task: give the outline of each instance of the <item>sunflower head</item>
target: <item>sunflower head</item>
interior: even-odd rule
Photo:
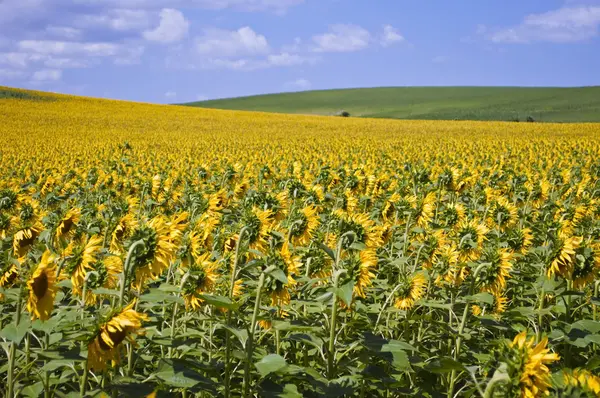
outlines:
[[[376,250],[367,248],[357,252],[353,252],[341,262],[341,267],[346,270],[339,282],[339,286],[349,283],[353,283],[353,297],[366,297],[366,289],[372,284],[375,277],[375,273],[378,260]]]
[[[216,282],[218,276],[217,271],[218,265],[210,260],[208,255],[204,255],[195,263],[189,267],[188,276],[183,286],[183,297],[187,308],[198,310],[201,306],[203,301],[200,295],[210,293],[214,290]]]
[[[420,272],[417,272],[411,275],[407,274],[401,275],[399,279],[398,284],[394,292],[395,299],[394,303],[394,307],[403,310],[410,310],[418,300],[424,296],[427,285],[427,280],[424,274]]]
[[[477,275],[476,282],[482,291],[498,295],[506,288],[506,281],[510,276],[510,272],[512,269],[512,256],[508,250],[500,248],[492,248],[485,251],[481,259],[481,263],[484,264]]]
[[[289,249],[289,245],[286,241],[279,250],[273,250],[264,258],[258,264],[264,268],[271,267],[275,267],[285,279],[283,277],[271,276],[265,281],[265,291],[271,296],[271,305],[274,306],[282,307],[290,303],[291,299],[290,291],[296,284],[294,276],[298,274],[299,269],[300,259],[292,255]]]
[[[73,237],[76,233],[77,225],[81,218],[81,209],[77,208],[72,208],[65,213],[61,218],[56,229],[55,236],[57,240],[62,241],[66,240]]]
[[[11,189],[2,189],[0,192],[0,210],[9,211],[16,207],[18,203],[19,199],[19,194]]]
[[[591,373],[591,372],[585,369],[567,369],[563,371],[563,379],[561,385],[557,390],[561,397],[591,398],[600,396],[600,377]]]
[[[577,249],[573,264],[573,271],[571,277],[573,281],[573,287],[577,289],[581,289],[596,279],[600,273],[600,244],[595,244],[591,246],[582,246]]]
[[[139,313],[133,309],[135,303],[132,303],[120,311],[112,314],[99,328],[97,333],[88,345],[88,366],[90,370],[100,371],[105,369],[108,361],[118,363],[120,356],[119,348],[122,342],[126,339],[130,339],[132,334],[141,334],[142,322],[147,321],[148,317],[145,314]]]
[[[27,305],[27,310],[31,315],[31,320],[39,319],[44,321],[50,318],[54,305],[54,299],[59,288],[56,283],[56,266],[55,262],[56,258],[47,250],[42,256],[40,263],[36,267],[27,283],[29,294]]]
[[[310,205],[297,212],[294,222],[290,225],[292,241],[295,246],[305,245],[309,243],[320,223],[316,208]]]
[[[527,332],[522,332],[516,336],[512,342],[505,344],[499,353],[499,361],[505,363],[510,380],[499,387],[505,396],[526,398],[547,395],[550,385],[550,370],[547,365],[558,360],[560,356],[551,352],[547,347],[548,340],[544,337],[536,346],[534,337],[527,339]]]

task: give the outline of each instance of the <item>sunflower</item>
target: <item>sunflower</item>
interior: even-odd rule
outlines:
[[[418,250],[420,250],[420,258],[423,258],[423,267],[429,269],[436,263],[438,255],[440,254],[440,250],[449,243],[444,231],[440,229],[441,230],[427,231],[424,233],[417,236],[417,240],[424,246]]]
[[[485,305],[472,305],[472,311],[475,316],[479,316],[485,314],[486,310],[497,318],[499,318],[502,313],[506,311],[506,304],[508,300],[504,295],[492,295],[493,299],[493,303],[490,305],[485,304]]]
[[[148,278],[156,279],[169,267],[174,257],[176,250],[176,246],[171,240],[171,228],[162,216],[158,216],[136,228],[132,233],[125,245],[125,249],[128,251],[132,244],[140,240],[144,242],[144,247],[138,247],[132,257],[132,264],[135,271],[135,285],[139,289]]]
[[[62,254],[65,258],[65,265],[62,271],[61,278],[71,278],[74,291],[81,292],[81,290],[86,273],[91,270],[91,264],[95,262],[99,253],[102,248],[102,237],[95,235],[91,237],[84,237],[70,243]]]
[[[201,306],[203,301],[199,296],[203,294],[210,293],[214,290],[218,275],[216,271],[218,267],[218,264],[210,261],[210,254],[205,254],[196,260],[189,268],[189,275],[184,284],[183,289],[183,297],[185,302],[186,308],[190,308],[197,311]]]
[[[39,319],[43,321],[49,319],[53,309],[55,296],[59,288],[56,283],[56,270],[55,257],[48,251],[43,253],[40,263],[37,266],[27,283],[29,294],[27,305],[27,310],[31,315],[31,320]]]
[[[529,195],[529,199],[531,203],[533,208],[537,209],[541,207],[545,202],[548,198],[548,194],[550,190],[551,186],[550,182],[544,179],[534,182],[527,182],[526,185],[530,192]]]
[[[501,361],[507,364],[507,369],[510,379],[505,396],[519,396],[522,398],[532,398],[547,395],[550,384],[550,371],[547,365],[558,360],[559,356],[546,348],[548,341],[546,336],[535,346],[535,338],[527,339],[527,334],[524,330],[516,336],[512,342],[506,345],[501,355]]]
[[[423,273],[417,272],[412,275],[405,275],[401,276],[397,289],[395,289],[395,298],[394,307],[403,310],[410,310],[418,300],[423,297],[426,291],[427,280]]]
[[[118,363],[120,358],[119,348],[121,343],[126,339],[132,340],[130,334],[141,334],[142,322],[149,320],[145,314],[136,312],[133,308],[135,303],[131,303],[120,312],[113,316],[99,328],[99,331],[92,341],[88,344],[88,369],[97,371],[101,371],[106,368],[106,364],[109,360],[114,363]]]
[[[375,249],[381,246],[383,242],[380,232],[376,226],[374,221],[370,219],[368,214],[360,213],[344,215],[340,218],[339,232],[340,236],[352,231],[355,235],[355,239],[346,241],[344,248],[347,249],[352,243],[359,242],[364,244],[368,248]]]
[[[397,203],[401,198],[399,193],[395,192],[386,200],[383,206],[381,213],[382,217],[385,222],[391,222],[395,221],[396,211],[397,211],[396,207]]]
[[[466,212],[465,208],[462,204],[458,203],[454,203],[452,204],[448,204],[440,213],[439,217],[445,227],[449,228],[453,228],[461,223],[465,220],[465,216]]]
[[[489,225],[495,227],[500,231],[503,232],[515,226],[518,220],[518,211],[515,205],[509,202],[507,198],[502,196],[496,198],[490,210],[488,221]]]
[[[470,221],[465,220],[458,225],[456,236],[459,241],[457,248],[459,252],[461,262],[474,261],[480,256],[483,248],[483,244],[486,239],[486,235],[489,230],[485,225],[478,222],[478,221],[474,219]]]
[[[94,290],[101,288],[110,289],[116,289],[119,282],[119,277],[123,270],[123,264],[122,259],[118,256],[110,256],[90,265],[90,271],[95,271],[97,274],[91,274],[87,282],[87,287],[85,301],[86,305],[95,305],[97,302],[100,296],[94,293]]]
[[[267,244],[267,239],[273,227],[272,220],[272,212],[269,210],[262,210],[255,207],[253,209],[245,214],[242,221],[243,225],[247,228],[244,238],[248,238],[249,248],[251,249],[263,252],[265,251]],[[235,239],[237,242],[237,234]]]
[[[212,194],[208,198],[208,209],[205,211],[210,215],[217,218],[219,217],[221,212],[225,206],[227,201],[227,195],[226,190],[222,189]]]
[[[18,215],[14,216],[10,223],[15,226],[16,232],[13,238],[13,250],[15,255],[19,258],[24,257],[28,250],[34,243],[44,229],[42,222],[43,214],[39,209],[39,207],[35,201],[30,201],[21,204]]]
[[[510,231],[507,235],[507,242],[510,248],[513,252],[525,255],[529,249],[532,245],[533,240],[533,236],[532,232],[530,228],[526,228],[520,229],[517,228]]]
[[[565,396],[600,397],[600,378],[589,371],[585,369],[575,369],[573,370],[565,370],[563,373],[563,381],[570,393],[569,395],[565,391]]]
[[[600,244],[594,244],[592,245],[579,247],[576,251],[573,267],[573,271],[571,277],[573,281],[573,287],[576,289],[581,289],[596,279],[600,273]]]
[[[447,244],[440,248],[436,260],[433,264],[433,269],[437,275],[434,282],[437,286],[441,286],[445,283],[449,284],[452,286],[456,287],[460,285],[468,275],[468,268],[463,264],[459,263],[459,253],[454,244]]]
[[[0,261],[0,288],[4,289],[9,288],[17,281],[18,275],[18,270],[15,264],[10,263],[4,264]],[[0,301],[4,299],[4,295],[0,292]]]
[[[477,276],[477,281],[482,292],[488,292],[499,296],[506,286],[506,279],[510,277],[510,272],[512,269],[512,255],[507,249],[499,248],[494,248],[485,251],[480,261],[485,264]]]
[[[56,241],[65,241],[73,237],[76,231],[76,227],[81,218],[81,209],[77,208],[72,208],[62,217],[56,229],[55,235]]]
[[[110,250],[113,254],[121,254],[123,251],[123,244],[124,240],[131,236],[132,233],[138,225],[134,215],[131,213],[129,213],[122,217],[121,217],[112,233],[111,239]]]
[[[347,272],[342,277],[339,283],[342,286],[347,283],[352,282],[354,286],[353,289],[353,296],[364,298],[366,297],[366,290],[372,283],[375,276],[374,272],[378,262],[376,250],[367,248],[357,253],[353,253],[347,258],[342,261],[341,265]]]
[[[169,233],[169,238],[171,242],[177,246],[179,245],[183,236],[184,232],[187,228],[188,224],[189,212],[181,212],[175,216],[173,220],[167,223],[170,230]]]
[[[182,238],[180,246],[177,252],[177,258],[179,258],[181,262],[182,267],[187,268],[194,264],[196,262],[202,251],[202,246],[199,232],[193,230],[186,233]]]
[[[315,207],[310,205],[301,210],[298,215],[299,217],[292,225],[291,235],[294,246],[303,246],[308,244],[312,238],[320,223],[319,217]]]
[[[558,275],[564,278],[569,278],[572,274],[576,256],[576,251],[580,246],[583,240],[583,237],[569,236],[562,233],[559,233],[558,237],[551,243],[552,250],[549,259],[549,264],[547,272],[549,278],[556,275]]]
[[[285,283],[281,280],[273,278],[269,278],[265,284],[265,291],[271,296],[271,306],[282,307],[289,304],[291,300],[290,289],[294,287],[297,283],[293,277],[299,273],[300,259],[292,255],[290,251],[288,242],[284,242],[280,249],[267,256],[264,260],[264,267],[274,266],[283,272],[286,278],[287,282]]]
[[[413,203],[412,218],[416,225],[420,227],[426,227],[432,219],[434,215],[435,207],[436,196],[435,192],[429,192],[424,198],[420,199],[413,197],[409,200]]]

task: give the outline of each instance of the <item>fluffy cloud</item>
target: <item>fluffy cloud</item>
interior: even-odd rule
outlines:
[[[284,88],[288,90],[308,90],[311,86],[311,82],[306,79],[301,78],[291,81],[287,82],[284,84]]]
[[[594,6],[580,6],[578,7],[566,7],[540,14],[534,14],[526,16],[522,23],[516,26],[497,31],[488,36],[491,41],[499,43],[516,43],[549,42],[563,43],[581,41],[597,36],[600,24],[600,7]]]
[[[132,31],[139,31],[149,27],[151,15],[148,11],[143,10],[123,9],[111,9],[95,14],[85,14],[79,15],[75,18],[74,23],[77,27],[84,28],[103,28],[121,32]]]
[[[398,29],[397,29],[390,25],[384,25],[383,30],[383,34],[380,42],[382,46],[386,47],[392,45],[396,43],[402,42],[406,39],[399,33]]]
[[[26,73],[22,71],[17,70],[7,69],[0,68],[0,81],[6,80],[6,81],[25,78],[26,74]]]
[[[165,93],[165,97],[168,99],[172,99],[176,98],[177,94],[177,93],[173,91],[169,91]]]
[[[189,22],[179,10],[165,8],[161,10],[159,26],[152,30],[145,31],[143,35],[146,40],[164,43],[170,43],[180,41],[187,35],[189,28]]]
[[[368,47],[372,39],[369,31],[357,25],[338,24],[330,27],[329,32],[327,33],[313,36],[313,42],[317,45],[314,49],[315,52],[351,52],[361,50]]]
[[[32,76],[32,80],[36,82],[56,81],[60,80],[62,76],[62,72],[61,70],[53,69],[43,69],[45,70],[40,70],[35,72]]]
[[[119,45],[114,43],[102,42],[71,42],[63,41],[41,40],[23,40],[18,43],[19,50],[33,52],[38,54],[55,55],[71,55],[100,56],[113,56],[118,54],[119,50]]]
[[[373,34],[364,28],[356,25],[342,24],[339,24],[330,26],[329,32],[313,36],[312,39],[316,45],[311,51],[324,53],[329,52],[353,52],[363,50],[374,44],[386,47],[405,41],[405,39],[396,28],[390,25],[384,25],[382,34]]]
[[[257,33],[249,27],[246,26],[234,31],[218,29],[208,29],[203,36],[196,38],[195,43],[195,48],[198,54],[214,57],[222,57],[226,58],[253,55],[267,54],[270,50],[266,37]]]
[[[47,26],[45,30],[50,36],[55,37],[63,38],[64,39],[75,40],[80,38],[82,34],[82,30],[66,26],[55,26],[49,25],[51,26]]]

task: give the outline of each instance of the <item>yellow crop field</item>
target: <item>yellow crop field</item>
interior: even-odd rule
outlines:
[[[451,397],[600,397],[600,323],[598,316],[600,273],[600,124],[557,124],[441,121],[398,121],[223,111],[15,91],[14,97],[0,99],[0,384],[3,396],[13,396],[354,397],[446,396]]]

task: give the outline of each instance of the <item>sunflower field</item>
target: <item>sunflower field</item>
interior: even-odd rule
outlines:
[[[345,397],[600,397],[600,322],[598,318],[600,268],[600,124],[560,124],[376,120],[207,110],[34,93],[0,100],[0,396],[11,397]]]

